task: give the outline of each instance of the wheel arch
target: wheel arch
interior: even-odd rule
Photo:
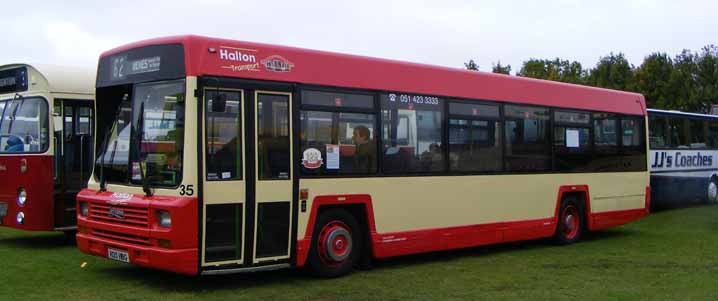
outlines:
[[[555,227],[558,227],[559,223],[560,211],[562,201],[569,197],[574,197],[578,200],[583,202],[583,212],[585,223],[587,230],[593,230],[594,227],[593,224],[591,211],[590,194],[588,185],[567,185],[559,187],[554,215]]]

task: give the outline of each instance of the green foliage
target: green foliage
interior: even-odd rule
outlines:
[[[522,67],[516,75],[520,76],[557,81],[578,84],[584,84],[586,73],[579,62],[564,60],[557,58],[553,60],[536,59],[531,59],[524,62]]]
[[[467,70],[478,71],[479,69],[479,65],[472,59],[471,58],[468,62],[464,63],[464,65]]]
[[[633,70],[633,66],[630,64],[622,53],[617,54],[611,53],[607,56],[601,57],[595,68],[591,69],[586,84],[593,86],[626,91],[635,91],[635,83]]]
[[[507,65],[505,66],[501,65],[501,64],[500,60],[498,63],[492,65],[492,72],[495,73],[510,75],[511,69],[511,65]]]
[[[516,75],[526,77],[592,86],[640,93],[645,96],[648,107],[707,113],[712,104],[718,104],[718,47],[714,45],[707,45],[697,52],[685,49],[672,59],[667,53],[655,52],[645,57],[641,65],[637,67],[630,64],[623,53],[612,53],[601,58],[593,69],[584,69],[579,62],[559,59],[540,59],[532,58],[524,62]],[[493,72],[497,73],[510,74],[511,66],[502,66],[500,62],[492,66]],[[465,66],[470,70],[478,70],[478,65],[471,59]]]

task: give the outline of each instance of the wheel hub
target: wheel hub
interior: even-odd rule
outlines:
[[[324,226],[320,232],[319,238],[317,242],[317,248],[320,259],[330,266],[339,265],[350,257],[353,243],[351,233],[348,229],[349,229],[343,222],[335,221]]]

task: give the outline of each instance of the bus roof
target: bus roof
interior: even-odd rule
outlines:
[[[48,91],[54,93],[83,94],[94,95],[95,72],[86,69],[45,64],[14,63],[12,64],[0,65],[0,71],[21,67],[27,67],[29,76],[29,86],[28,91]]]
[[[404,92],[437,96],[515,102],[519,103],[630,114],[645,115],[645,100],[641,94],[542,80],[399,61],[288,47],[241,41],[187,35],[151,39],[115,48],[102,54],[101,58],[139,47],[169,44],[183,44],[185,56],[185,71],[187,76],[222,76],[242,78],[372,90]]]
[[[695,113],[685,112],[674,110],[647,109],[648,113],[650,114],[671,115],[676,116],[691,117],[695,118],[712,119],[718,119],[718,115],[705,114]]]

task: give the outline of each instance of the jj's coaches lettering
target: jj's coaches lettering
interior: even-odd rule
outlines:
[[[703,167],[711,167],[713,164],[713,155],[699,152],[692,153],[687,153],[683,151],[655,151],[652,158],[651,168],[655,169],[666,168],[680,168]]]

